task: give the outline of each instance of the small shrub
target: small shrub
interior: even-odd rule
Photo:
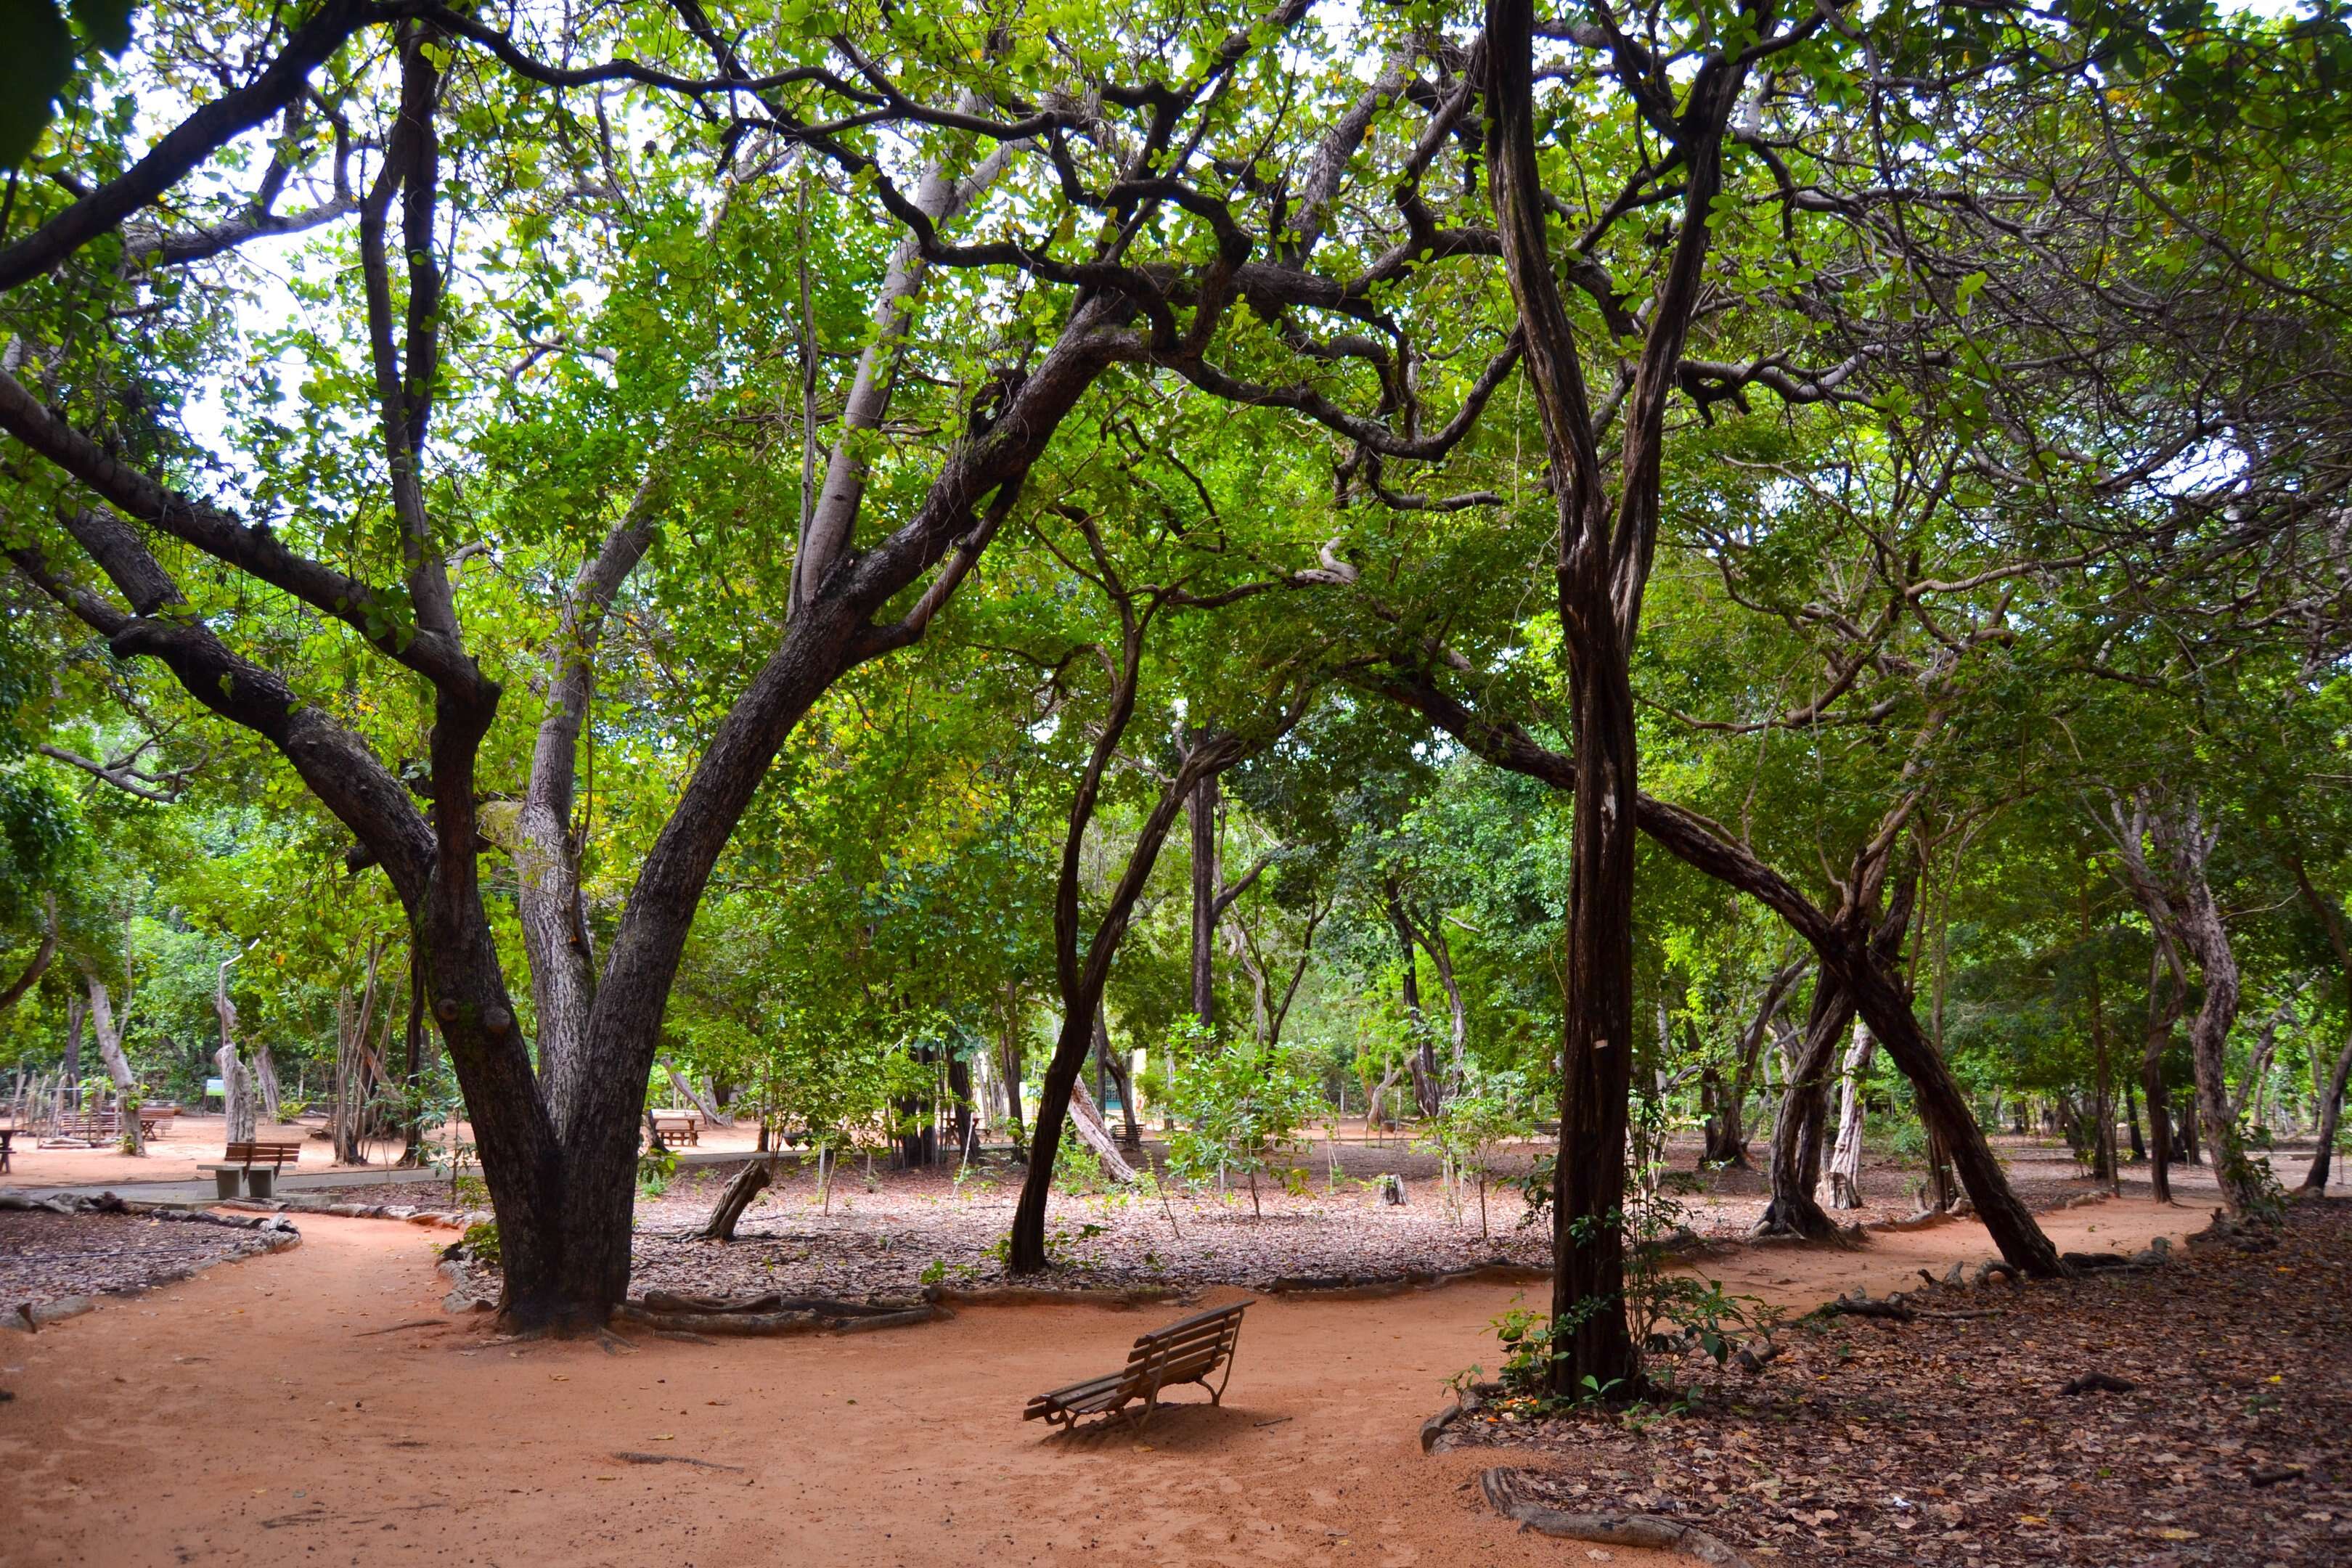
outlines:
[[[502,1266],[499,1229],[495,1220],[470,1225],[463,1233],[462,1243],[468,1256],[485,1266],[496,1268]]]

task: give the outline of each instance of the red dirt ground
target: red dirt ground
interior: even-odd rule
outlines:
[[[0,1343],[0,1563],[620,1564],[1584,1564],[1589,1548],[1517,1533],[1475,1500],[1476,1455],[1423,1457],[1415,1435],[1450,1373],[1495,1354],[1484,1327],[1517,1292],[1467,1285],[1374,1300],[1264,1300],[1250,1312],[1227,1405],[1165,1412],[1144,1436],[1046,1436],[1017,1417],[1027,1394],[1118,1363],[1131,1337],[1175,1310],[1117,1312],[1088,1307],[968,1309],[953,1321],[898,1332],[701,1345],[642,1337],[622,1356],[584,1342],[504,1344],[440,1312],[432,1254],[446,1235],[393,1223],[300,1216],[306,1243]],[[1866,1250],[1735,1252],[1706,1268],[1738,1288],[1802,1307],[1859,1283],[1876,1293],[1990,1248],[1976,1225],[1880,1237]],[[2199,1227],[2205,1214],[2126,1200],[2044,1217],[2063,1247],[2129,1247]],[[622,1462],[623,1451],[703,1460],[730,1468]],[[1675,1562],[1664,1554],[1613,1552],[1626,1568]]]

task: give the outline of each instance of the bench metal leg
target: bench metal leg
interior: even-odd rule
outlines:
[[[245,1174],[248,1198],[266,1201],[271,1197],[276,1172],[273,1166],[255,1166],[247,1168]]]
[[[220,1199],[234,1199],[238,1194],[239,1173],[236,1168],[218,1169],[214,1173],[216,1182],[217,1194]]]

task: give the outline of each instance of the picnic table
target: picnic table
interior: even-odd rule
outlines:
[[[700,1129],[704,1120],[700,1114],[693,1111],[655,1110],[650,1115],[655,1138],[666,1143],[674,1141],[698,1147]]]

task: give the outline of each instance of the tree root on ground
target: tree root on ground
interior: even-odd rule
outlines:
[[[1523,1527],[1551,1536],[1607,1545],[1662,1549],[1685,1553],[1716,1568],[1755,1568],[1750,1560],[1708,1533],[1664,1516],[1636,1513],[1568,1513],[1545,1503],[1526,1487],[1523,1471],[1497,1467],[1482,1472],[1481,1488],[1489,1504],[1503,1516],[1518,1521]]]

